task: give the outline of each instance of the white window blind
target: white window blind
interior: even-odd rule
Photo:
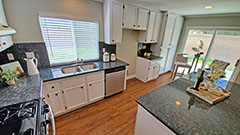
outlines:
[[[40,23],[42,31],[43,38],[46,44],[47,49],[51,65],[52,64],[63,63],[75,61],[78,58],[85,60],[94,60],[99,59],[99,32],[98,23],[92,22],[80,21],[61,19],[44,17],[40,17]]]

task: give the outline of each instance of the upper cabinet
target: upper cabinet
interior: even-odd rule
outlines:
[[[147,30],[148,24],[149,14],[149,10],[142,8],[141,8],[127,4],[124,4],[123,9],[123,28],[127,29],[142,30]]]
[[[13,45],[13,42],[11,36],[6,36],[4,37],[0,37],[0,52],[8,48]],[[0,23],[4,25],[7,25],[8,26],[6,19],[5,14],[3,9],[2,0],[0,2]]]
[[[149,10],[141,8],[138,8],[138,12],[137,25],[137,29],[140,30],[147,30],[148,24],[149,14]]]
[[[135,6],[125,4],[123,8],[124,8],[123,13],[123,28],[130,29],[136,29],[137,15],[138,8]]]
[[[104,0],[104,33],[105,43],[110,44],[114,44],[121,43],[122,39],[122,30],[123,8],[123,4],[117,1],[113,0]]]
[[[150,14],[148,25],[148,27],[146,31],[140,31],[139,34],[139,42],[144,43],[154,43],[158,42],[158,40],[160,29],[161,24],[162,20],[162,14],[160,13],[156,13],[158,12],[151,11]]]

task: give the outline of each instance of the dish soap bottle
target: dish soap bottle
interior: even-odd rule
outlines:
[[[196,80],[194,87],[195,88],[193,89],[198,91],[201,83],[202,83],[204,79],[203,74],[204,76],[204,69],[201,73],[201,75],[197,78],[197,82]]]

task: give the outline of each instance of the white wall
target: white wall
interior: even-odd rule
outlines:
[[[130,64],[128,68],[128,76],[133,75],[135,75],[136,67],[137,50],[138,42],[138,31],[124,29],[123,32],[122,42],[121,44],[117,44],[117,58],[118,58]]]
[[[43,41],[39,24],[38,18],[38,14],[48,14],[59,17],[79,20],[83,20],[98,21],[100,30],[100,38],[99,36],[100,41],[103,41],[103,7],[102,3],[97,2],[90,0],[3,0],[3,4],[6,16],[9,26],[10,26],[16,29],[17,33],[13,36],[13,40],[15,43],[20,42],[36,42]]]

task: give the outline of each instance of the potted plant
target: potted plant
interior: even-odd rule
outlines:
[[[197,49],[197,47],[192,47],[192,49],[195,53],[195,58],[198,58],[203,54],[205,53],[203,52],[202,51],[204,44],[204,43],[201,39],[200,42],[200,43]]]
[[[1,71],[0,72],[0,79],[2,83],[5,83],[9,85],[14,85],[16,80],[17,80],[17,71],[13,70],[3,70]]]

